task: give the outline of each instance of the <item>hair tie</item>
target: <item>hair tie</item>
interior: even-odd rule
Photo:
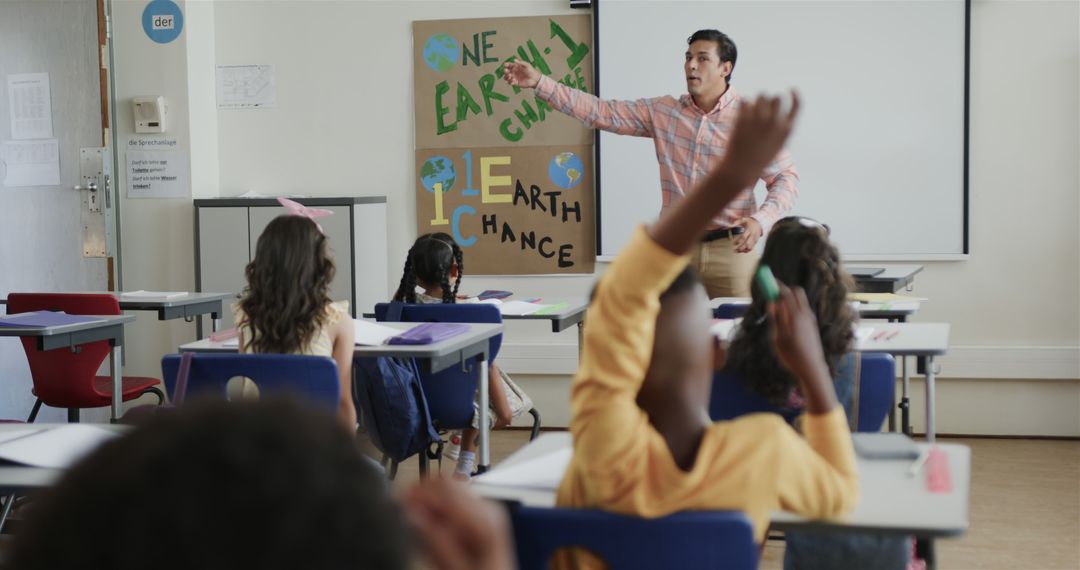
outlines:
[[[295,201],[282,197],[277,197],[277,201],[286,209],[287,215],[305,217],[313,221],[321,233],[325,236],[325,232],[321,226],[315,219],[332,215],[335,213],[331,210],[316,208],[309,208]]]

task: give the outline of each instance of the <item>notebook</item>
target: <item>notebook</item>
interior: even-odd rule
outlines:
[[[864,278],[869,278],[874,277],[884,272],[884,268],[876,267],[848,267],[847,270],[850,275],[857,278],[861,277]]]
[[[33,311],[35,312],[20,313],[12,315],[6,315],[0,318],[0,326],[37,328],[84,323],[105,322],[105,319],[96,316],[70,315],[61,311],[56,312],[50,311]]]
[[[919,450],[914,441],[904,434],[896,433],[857,433],[852,435],[853,443],[856,453],[861,457],[868,459],[906,459],[915,460],[919,455]]]

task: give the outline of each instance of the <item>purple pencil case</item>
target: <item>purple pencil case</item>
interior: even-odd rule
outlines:
[[[436,323],[432,322],[418,325],[400,334],[388,339],[387,344],[398,345],[417,345],[430,344],[450,338],[463,333],[469,330],[469,325],[457,323]]]

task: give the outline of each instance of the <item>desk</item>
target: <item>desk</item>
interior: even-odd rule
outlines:
[[[883,268],[884,272],[872,277],[855,277],[856,290],[860,292],[877,293],[894,293],[911,285],[915,275],[923,270],[923,266],[914,264],[883,264],[865,263],[858,266],[870,266]]]
[[[158,320],[169,320],[180,318],[187,320],[206,314],[210,314],[212,321],[212,331],[217,332],[223,311],[223,304],[224,300],[236,297],[234,293],[203,293],[195,292],[171,298],[157,297],[145,297],[135,298],[125,297],[123,292],[78,292],[89,294],[107,294],[112,295],[118,299],[120,309],[124,311],[154,311],[158,313]],[[0,299],[0,304],[6,305],[6,299]],[[200,329],[199,335],[201,338],[201,323],[197,323]]]
[[[920,302],[916,300],[891,303],[857,303],[859,316],[864,319],[885,319],[889,321],[906,322],[906,318],[915,314],[920,310]],[[752,302],[750,297],[718,297],[710,300],[710,308],[715,309],[723,305],[748,305]]]
[[[871,327],[875,330],[872,335],[856,342],[855,351],[885,353],[901,357],[902,361],[908,356],[914,356],[925,361],[926,395],[926,438],[932,443],[935,439],[935,372],[933,366],[934,357],[943,355],[947,352],[950,325],[945,323],[876,323]],[[901,404],[902,425],[905,432],[910,432],[909,406],[908,395],[910,385],[905,361]],[[890,340],[873,340],[880,333],[885,333],[884,337]]]
[[[0,337],[36,337],[37,350],[46,351],[61,348],[71,348],[79,345],[102,340],[108,341],[110,346],[110,374],[112,381],[112,420],[116,421],[122,414],[122,397],[120,367],[120,352],[123,345],[123,325],[135,321],[135,316],[127,315],[114,315],[112,316],[94,316],[102,321],[43,327],[16,327],[0,326]]]
[[[857,456],[857,465],[860,476],[860,497],[852,512],[836,519],[813,520],[783,511],[772,512],[770,528],[786,531],[845,532],[860,532],[897,535],[912,535],[925,539],[961,536],[968,529],[971,453],[967,446],[956,444],[941,444],[940,448],[947,456],[953,489],[950,493],[933,493],[925,489],[925,476],[907,477],[910,460],[867,460]],[[473,478],[471,489],[480,496],[538,507],[554,507],[558,480],[542,478],[519,485],[485,483],[486,475]],[[492,470],[491,475],[526,461],[539,460],[559,472],[564,472],[569,460],[568,450],[572,448],[571,434],[567,432],[545,433],[513,454]],[[859,437],[873,438],[877,434],[859,434]],[[917,444],[923,449],[929,444]]]
[[[481,375],[479,384],[480,400],[479,404],[480,446],[480,472],[486,471],[490,464],[490,453],[488,419],[489,410],[488,369],[484,362],[488,360],[489,339],[503,332],[503,326],[498,324],[469,324],[468,331],[445,340],[427,345],[399,345],[355,346],[354,358],[384,357],[413,358],[425,372],[438,372],[457,364],[462,364],[473,358],[477,360]],[[204,339],[179,346],[180,352],[237,352],[237,346]],[[406,323],[386,322],[381,325],[406,331],[417,323]]]

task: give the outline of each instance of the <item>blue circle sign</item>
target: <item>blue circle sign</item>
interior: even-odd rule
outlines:
[[[142,15],[142,25],[147,36],[153,41],[160,44],[170,43],[180,35],[183,27],[183,15],[178,5],[171,0],[153,0],[145,8]]]

